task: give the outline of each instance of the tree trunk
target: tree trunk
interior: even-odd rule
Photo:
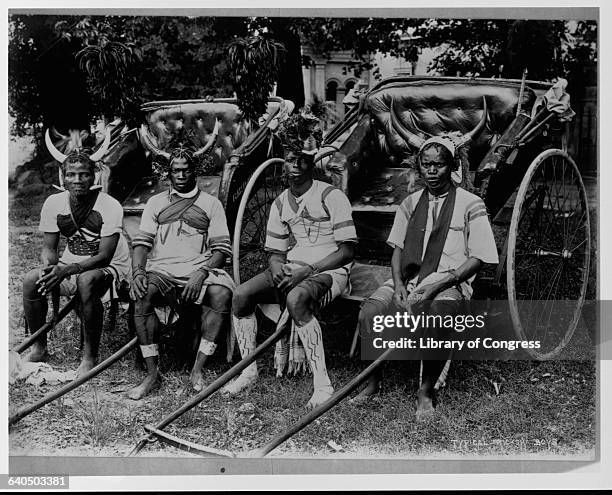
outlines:
[[[287,20],[282,18],[274,18],[271,25],[271,33],[273,37],[284,45],[286,50],[285,54],[284,61],[281,67],[280,74],[277,86],[277,96],[290,100],[295,104],[296,109],[302,107],[305,102],[304,87],[302,69],[301,42],[299,36],[287,29]]]

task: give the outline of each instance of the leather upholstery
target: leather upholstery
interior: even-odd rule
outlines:
[[[157,139],[159,148],[166,149],[173,134],[180,126],[184,126],[194,131],[196,141],[194,144],[199,148],[204,146],[210,139],[215,126],[216,119],[220,119],[220,125],[216,142],[212,151],[217,170],[221,169],[233,151],[245,141],[249,133],[246,122],[241,120],[241,114],[236,104],[229,103],[205,102],[197,103],[189,103],[170,105],[163,105],[156,109],[150,110],[145,117],[150,131]]]
[[[185,102],[163,102],[146,104],[144,108],[146,112],[146,121],[150,131],[157,139],[158,148],[166,149],[173,134],[181,125],[193,130],[195,135],[195,145],[199,148],[205,146],[210,139],[215,126],[216,119],[220,119],[220,125],[216,142],[212,151],[216,166],[215,171],[220,172],[232,153],[244,143],[251,132],[249,124],[242,119],[242,115],[236,103],[224,101],[191,101]],[[279,106],[279,102],[270,102],[268,106],[268,112],[272,112]]]
[[[384,154],[399,157],[413,152],[393,128],[390,118],[390,105],[393,100],[396,113],[403,124],[411,129],[410,122],[414,122],[419,129],[434,135],[452,131],[467,132],[474,128],[481,118],[483,105],[481,98],[485,97],[488,105],[488,117],[486,127],[470,148],[470,166],[474,169],[491,146],[507,128],[515,117],[521,84],[504,81],[440,81],[425,79],[386,85],[372,91],[365,97],[364,110],[368,112],[372,119],[375,141]],[[537,96],[530,88],[526,86],[523,97],[523,107],[529,112]]]

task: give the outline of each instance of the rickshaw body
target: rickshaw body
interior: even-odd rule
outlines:
[[[137,131],[145,151],[153,158],[143,135],[144,130],[154,139],[156,148],[166,149],[173,134],[182,127],[189,129],[196,147],[206,145],[210,140],[214,141],[208,153],[210,157],[210,165],[206,175],[198,176],[198,188],[218,198],[224,206],[230,230],[232,230],[239,200],[249,178],[257,166],[267,158],[282,153],[276,141],[271,140],[271,126],[285,110],[286,102],[280,98],[270,98],[266,112],[257,123],[244,119],[235,98],[219,99],[158,101],[146,103],[142,107],[144,125]],[[142,175],[122,203],[125,215],[124,226],[129,239],[137,232],[141,215],[148,198],[171,187],[168,179],[159,180],[149,168],[148,173]]]
[[[548,359],[557,356],[569,341],[577,325],[587,289],[590,257],[590,225],[586,193],[579,169],[567,152],[567,123],[547,109],[547,93],[553,84],[535,81],[446,77],[401,76],[384,80],[359,97],[359,101],[327,135],[316,158],[316,177],[341,189],[350,199],[358,237],[357,259],[351,275],[353,291],[346,299],[360,302],[391,276],[389,266],[392,250],[386,243],[397,208],[408,194],[424,187],[416,171],[416,150],[407,144],[391,121],[392,110],[403,125],[427,136],[452,132],[467,133],[482,119],[486,99],[486,126],[471,144],[456,183],[484,199],[493,226],[500,255],[500,265],[483,270],[476,282],[475,298],[507,300],[516,337],[525,340],[542,339],[542,350],[528,350],[534,359]],[[265,267],[265,223],[271,202],[284,188],[281,178],[282,160],[266,160],[252,177],[239,207],[239,218],[248,217],[253,206],[268,198],[264,213],[248,233],[237,223],[234,240],[234,275],[237,281],[250,277],[254,266]],[[553,324],[550,315],[558,315]]]
[[[423,186],[415,172],[415,151],[403,140],[389,120],[392,107],[401,122],[432,136],[455,131],[462,133],[472,130],[483,116],[486,101],[486,127],[471,145],[458,184],[483,198],[494,227],[501,262],[480,278],[475,297],[489,298],[503,294],[517,339],[545,339],[541,349],[526,349],[533,359],[556,358],[572,337],[584,302],[589,274],[590,248],[590,226],[586,193],[578,167],[566,151],[566,124],[547,108],[545,96],[552,85],[540,82],[493,79],[422,77],[395,77],[383,81],[359,97],[359,103],[327,134],[315,160],[315,177],[341,189],[350,199],[358,237],[357,259],[351,272],[352,293],[336,302],[347,302],[356,316],[360,303],[390,276],[390,249],[386,243],[396,210],[407,194]],[[253,133],[228,157],[216,175],[202,179],[222,199],[233,233],[233,273],[236,284],[267,268],[265,246],[266,226],[271,204],[286,186],[282,176],[283,148],[274,136],[274,114],[282,121],[283,116],[272,111],[265,125]],[[206,456],[235,457],[237,453],[223,452],[171,436],[163,429],[187,411],[201,403],[283,337],[279,327],[263,343],[206,388],[159,422],[146,427],[147,434],[129,454],[137,454],[152,437],[186,451]],[[251,457],[263,457],[349,395],[382,363],[389,350],[324,402],[260,448],[246,454]],[[554,320],[558,327],[551,335],[551,315],[560,309],[567,317]],[[521,304],[536,301],[536,313],[531,306]]]

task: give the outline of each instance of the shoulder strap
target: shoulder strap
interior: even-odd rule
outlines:
[[[328,185],[323,191],[321,195],[321,199],[322,207],[325,212],[330,217],[330,213],[329,209],[326,204],[325,201],[327,197],[333,190],[338,189],[332,185]]]
[[[275,204],[277,208],[279,213],[279,217],[282,216],[283,203],[283,199],[282,198],[285,191],[284,191],[274,200],[274,204]]]

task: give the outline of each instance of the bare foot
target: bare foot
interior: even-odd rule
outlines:
[[[321,388],[315,389],[313,394],[306,406],[307,409],[313,409],[320,405],[326,401],[332,396],[334,391],[332,386],[327,386]]]
[[[148,374],[142,382],[137,386],[130,389],[125,393],[127,397],[133,400],[138,400],[144,397],[148,394],[154,389],[159,387],[161,381],[161,377],[158,373],[150,375]]]
[[[204,387],[205,383],[205,379],[203,374],[201,371],[197,372],[192,371],[190,375],[190,382],[192,387],[194,391],[200,392]]]
[[[233,380],[223,387],[222,393],[228,395],[234,395],[247,388],[251,386],[256,382],[258,378],[258,374],[252,374],[246,375],[240,374],[237,378]]]
[[[417,403],[416,416],[417,420],[424,419],[431,416],[435,411],[433,403],[433,395],[421,389],[417,393]]]
[[[25,356],[23,358],[24,361],[33,362],[44,362],[48,360],[49,354],[46,347],[41,346],[33,344],[29,353]]]
[[[378,382],[368,381],[366,387],[356,396],[349,401],[352,404],[358,405],[363,404],[368,402],[376,396],[380,391],[380,386]]]
[[[76,371],[76,377],[77,379],[85,374],[95,367],[96,363],[95,360],[88,358],[83,358],[79,366]]]

